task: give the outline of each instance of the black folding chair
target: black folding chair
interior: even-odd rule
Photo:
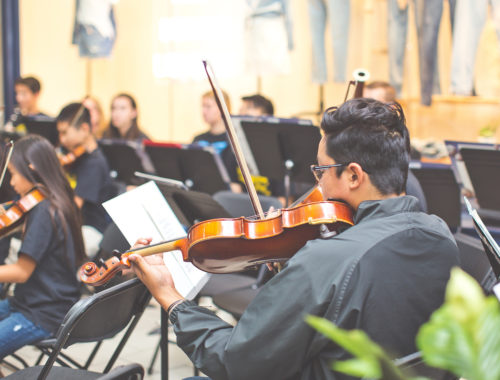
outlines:
[[[54,367],[46,378],[48,380],[59,380],[63,379],[82,380],[142,380],[144,377],[144,368],[139,364],[135,363],[117,367],[106,374],[84,370],[75,369],[66,367]],[[44,366],[37,366],[33,367],[27,368],[25,370],[16,372],[5,378],[7,379],[14,380],[41,379],[40,376],[41,372],[44,368]]]
[[[91,364],[101,344],[96,345],[87,359],[83,364],[66,355],[62,350],[76,343],[89,342],[101,342],[106,339],[113,337],[128,326],[124,334],[110,358],[103,372],[108,373],[117,359],[152,297],[149,292],[139,279],[135,278],[102,291],[77,302],[66,315],[62,324],[55,338],[41,341],[34,345],[42,352],[35,365],[40,364],[44,356],[49,356],[37,379],[45,379],[52,370],[55,362],[66,367],[73,367],[77,369],[87,370]],[[21,374],[25,371],[34,371],[27,368],[17,372]]]

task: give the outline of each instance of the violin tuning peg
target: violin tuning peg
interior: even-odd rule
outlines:
[[[100,265],[106,270],[108,270],[108,267],[105,262],[101,257],[99,260],[98,259]]]
[[[123,255],[119,252],[121,251],[119,251],[115,249],[114,251],[113,249],[112,255],[119,259],[121,259],[121,255]]]

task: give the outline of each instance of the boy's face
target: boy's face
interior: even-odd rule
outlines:
[[[27,113],[34,108],[36,108],[36,104],[38,99],[38,93],[33,93],[27,85],[21,84],[16,84],[15,87],[15,94],[16,100],[23,114]]]
[[[83,144],[88,134],[89,127],[87,123],[83,123],[79,128],[74,128],[76,127],[70,125],[69,122],[62,121],[57,123],[57,127],[59,134],[59,141],[63,147],[70,151]]]

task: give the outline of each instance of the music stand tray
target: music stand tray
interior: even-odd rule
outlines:
[[[136,183],[134,174],[136,171],[145,172],[141,157],[139,155],[138,151],[141,145],[128,141],[109,139],[99,139],[99,145],[108,162],[111,171],[116,173],[115,179],[126,183],[127,184],[134,184]]]
[[[181,181],[184,183],[192,190],[213,194],[218,191],[229,189],[229,177],[220,157],[209,147],[200,147],[196,145],[187,145],[157,142],[145,141],[145,149],[151,160],[156,171],[159,176]]]
[[[287,161],[292,164],[290,175],[291,180],[296,182],[315,183],[314,177],[310,171],[310,165],[317,161],[317,150],[321,137],[320,130],[309,122],[307,123],[302,120],[269,118],[254,119],[233,117],[233,121],[237,121],[241,125],[255,160],[258,170],[258,174],[275,180],[282,181],[287,173]]]

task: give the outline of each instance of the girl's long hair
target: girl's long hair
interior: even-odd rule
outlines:
[[[138,125],[137,116],[132,120],[132,124],[126,133],[125,136],[121,136],[119,129],[114,125],[113,125],[111,119],[110,121],[109,128],[103,132],[103,138],[122,138],[126,140],[136,140],[140,138],[141,132]],[[119,98],[124,98],[128,100],[132,108],[137,111],[137,104],[135,100],[131,95],[124,93],[120,93],[113,98],[112,103]]]
[[[62,224],[66,244],[70,233],[73,241],[76,258],[76,264],[79,265],[85,261],[86,257],[81,227],[82,229],[81,213],[74,200],[74,194],[60,164],[53,147],[46,138],[36,135],[28,135],[17,141],[14,148],[11,159],[11,163],[20,174],[35,185],[49,202],[50,215],[54,226],[56,226],[55,219],[56,214],[58,219]],[[72,262],[68,256],[68,263]]]

